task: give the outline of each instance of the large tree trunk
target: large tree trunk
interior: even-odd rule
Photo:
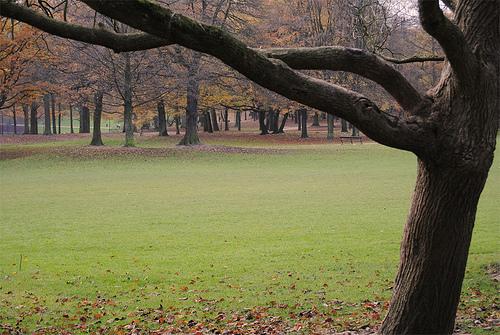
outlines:
[[[105,144],[102,142],[101,131],[101,118],[103,106],[103,92],[99,92],[96,94],[95,101],[94,118],[94,122],[93,137],[90,144],[92,146],[102,146]]]
[[[488,168],[492,161],[487,158],[479,169],[466,169],[459,171],[451,164],[446,163],[441,167],[433,163],[427,164],[419,159],[417,182],[411,206],[404,230],[401,246],[400,263],[391,299],[389,311],[383,323],[380,334],[452,334],[454,327],[454,322],[461,291],[478,200],[486,180]]]
[[[468,4],[470,9],[476,6],[494,6],[488,10],[480,11],[459,12],[456,17],[469,21],[473,15],[484,15],[496,11],[496,37],[489,36],[490,28],[488,21],[475,20],[477,28],[484,29],[483,33],[475,30],[469,31],[467,35],[475,44],[480,38],[496,40],[497,61],[490,62],[494,53],[486,44],[476,50],[478,57],[483,56],[482,63],[476,63],[476,58],[464,59],[452,59],[455,68],[446,61],[440,83],[429,95],[432,103],[427,112],[433,128],[433,146],[414,151],[418,157],[418,168],[417,181],[411,205],[404,229],[400,254],[400,263],[391,299],[389,310],[380,330],[380,334],[452,334],[467,261],[478,202],[492,164],[498,130],[500,103],[498,79],[499,66],[498,57],[498,2],[477,2]],[[455,47],[455,41],[450,46]]]

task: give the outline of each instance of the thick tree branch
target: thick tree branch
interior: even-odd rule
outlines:
[[[446,17],[439,6],[439,0],[419,0],[419,11],[421,24],[425,31],[435,38],[440,44],[452,68],[460,81],[464,83],[475,77],[478,72],[479,64],[462,31]]]
[[[156,48],[170,44],[166,41],[153,35],[145,33],[123,34],[116,33],[103,28],[91,28],[56,20],[10,0],[0,0],[0,15],[18,20],[29,24],[37,28],[54,35],[74,40],[107,47],[117,52],[134,51]]]
[[[340,47],[317,47],[315,48],[277,49],[266,49],[262,50],[268,57],[282,60],[288,65],[295,69],[346,71],[360,75],[377,83],[387,90],[405,110],[410,112],[422,103],[423,97],[404,76],[391,65],[378,56],[363,50]]]
[[[420,62],[425,62],[432,61],[437,62],[444,61],[446,57],[440,56],[414,56],[406,58],[402,58],[402,59],[384,56],[382,55],[378,55],[382,58],[387,61],[391,63],[398,64],[404,64]]]

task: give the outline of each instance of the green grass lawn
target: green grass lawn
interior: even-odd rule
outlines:
[[[75,333],[100,329],[115,329],[132,324],[147,310],[161,307],[199,319],[263,308],[268,313],[290,318],[310,309],[335,321],[329,326],[338,330],[368,323],[374,325],[381,320],[397,268],[400,239],[416,176],[416,159],[411,154],[375,145],[328,145],[296,146],[268,154],[233,154],[178,150],[129,155],[90,155],[68,148],[1,162],[0,283],[0,325],[8,324],[19,330],[71,328]],[[487,298],[499,293],[484,274],[484,268],[500,260],[499,200],[500,164],[496,159],[480,202],[464,290],[464,299],[474,300],[472,296],[479,288]],[[137,146],[160,147],[155,138],[136,138]],[[367,312],[366,300],[381,302],[375,314]],[[150,321],[147,329],[160,328],[161,322]],[[121,139],[107,139],[107,144],[122,145]],[[58,145],[89,144],[85,141]]]

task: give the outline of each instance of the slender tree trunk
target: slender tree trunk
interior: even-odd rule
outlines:
[[[24,123],[24,130],[23,134],[29,134],[30,132],[29,115],[29,105],[23,105]]]
[[[59,101],[58,108],[58,134],[61,134],[61,122],[62,118],[61,111],[61,104]]]
[[[215,108],[212,107],[210,110],[211,117],[212,123],[212,130],[215,131],[220,131],[218,124],[217,115]]]
[[[73,122],[73,106],[71,105],[69,106],[70,114],[70,133],[72,134],[74,133]]]
[[[158,117],[159,129],[159,136],[168,136],[167,129],[167,125],[165,109],[164,101],[163,100],[159,100],[157,104]]]
[[[224,125],[225,125],[224,129],[225,131],[229,131],[229,124],[228,115],[229,117],[228,113],[228,109],[226,108],[224,112]]]
[[[188,76],[187,94],[186,115],[186,126],[184,138],[180,142],[178,145],[198,145],[202,144],[199,139],[197,123],[198,115],[199,80],[198,75],[201,58],[201,53],[196,52],[193,58],[193,62],[190,64]]]
[[[124,124],[125,140],[124,147],[135,147],[134,135],[133,114],[133,110],[132,101],[130,100],[125,100],[124,103]]]
[[[13,120],[13,124],[14,128],[13,132],[16,136],[17,134],[17,120],[16,109],[16,105],[15,102],[12,106]]]
[[[31,104],[30,117],[30,124],[31,122],[30,130],[30,134],[38,134],[38,107],[39,107],[37,103],[36,102],[32,102]]]
[[[290,113],[285,113],[284,115],[278,132],[280,133],[284,133],[284,128],[286,124],[287,119]]]
[[[123,54],[125,58],[124,77],[123,99],[124,101],[124,122],[125,140],[124,147],[135,147],[134,135],[133,114],[132,89],[132,80],[130,58],[130,54],[131,53],[127,52]]]
[[[343,119],[341,121],[341,132],[348,132],[347,121]]]
[[[359,129],[354,126],[352,128],[352,136],[359,136]]]
[[[80,112],[80,127],[79,132],[82,133],[90,133],[90,111],[86,103],[85,103],[81,105]]]
[[[277,133],[277,129],[275,127],[275,114],[276,114],[273,108],[270,108],[269,111],[267,122],[268,128],[269,130],[272,134],[276,134]]]
[[[45,117],[44,126],[44,135],[52,135],[50,128],[51,127],[50,112],[50,96],[49,94],[45,94],[43,97],[44,105],[44,113]]]
[[[103,106],[103,92],[98,92],[95,97],[95,105],[93,122],[94,122],[93,136],[92,140],[90,144],[92,146],[102,146],[105,144],[102,142],[101,131],[101,118]]]
[[[319,113],[316,112],[313,116],[313,124],[310,126],[320,126],[319,121]]]
[[[301,114],[302,128],[301,137],[299,138],[308,138],[307,129],[307,108],[306,110],[305,108],[300,110]]]
[[[211,115],[210,111],[206,111],[205,114],[205,124],[208,133],[213,133],[212,121],[211,120]]]
[[[259,120],[259,124],[261,132],[260,135],[265,135],[269,134],[267,127],[265,123],[266,113],[264,109],[259,108],[258,110]]]
[[[177,115],[173,118],[175,119],[176,133],[178,136],[180,133],[180,117],[181,116]]]
[[[241,113],[242,112],[238,111],[236,113],[236,119],[237,127],[238,131],[241,131]]]
[[[328,127],[327,136],[327,140],[334,140],[334,116],[330,114],[327,114],[327,129]]]
[[[300,110],[297,110],[296,113],[296,118],[299,132],[302,128],[301,114]]]
[[[57,124],[55,112],[55,96],[52,92],[50,95],[51,105],[52,118],[53,134],[57,134]]]

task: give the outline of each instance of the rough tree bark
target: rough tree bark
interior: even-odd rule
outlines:
[[[453,12],[453,22],[444,15],[437,0],[419,0],[421,25],[442,46],[446,59],[439,84],[424,94],[417,91],[407,79],[384,59],[363,50],[338,47],[254,50],[220,29],[205,25],[144,0],[83,0],[87,5],[101,13],[142,30],[142,47],[175,44],[213,55],[258,84],[296,101],[346,120],[378,143],[415,153],[418,160],[417,180],[401,243],[400,262],[388,313],[381,326],[380,334],[452,334],[478,202],[492,163],[500,119],[500,101],[499,78],[500,66],[499,1],[466,0],[445,2]],[[118,51],[125,51],[137,47],[125,42],[138,38],[137,33],[128,37],[118,37],[110,31],[80,27],[45,17],[9,0],[0,0],[1,15],[18,19],[57,35],[106,46]],[[336,85],[313,78],[298,70],[319,70],[350,71],[376,82],[390,94],[406,112],[403,116],[394,116],[382,111],[367,97]]]

